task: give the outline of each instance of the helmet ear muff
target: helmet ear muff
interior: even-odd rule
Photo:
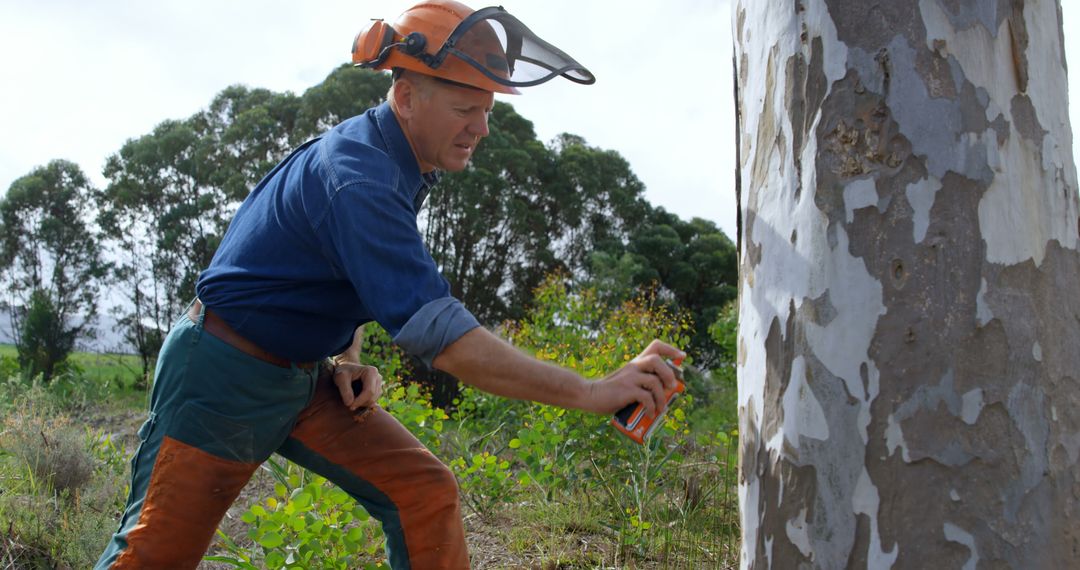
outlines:
[[[404,52],[410,56],[417,57],[424,52],[426,45],[426,38],[422,33],[414,31],[408,34],[401,43],[401,47]]]
[[[367,30],[360,32],[355,39],[352,52],[352,61],[356,66],[368,68],[375,67],[384,61],[390,52],[389,48],[394,44],[395,30],[382,20],[374,20]]]

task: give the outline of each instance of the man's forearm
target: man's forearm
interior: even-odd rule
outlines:
[[[505,397],[534,401],[566,408],[585,408],[591,384],[573,371],[539,361],[523,353],[483,328],[479,327],[470,331],[448,346],[433,361],[434,366],[451,374],[466,383],[486,392]]]

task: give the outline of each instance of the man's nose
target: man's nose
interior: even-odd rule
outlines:
[[[485,137],[489,134],[488,121],[488,113],[481,113],[478,118],[471,121],[468,127],[469,134],[480,137]]]

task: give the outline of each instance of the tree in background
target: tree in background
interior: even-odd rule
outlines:
[[[144,376],[150,372],[152,361],[171,322],[192,295],[198,273],[212,257],[233,206],[221,188],[212,184],[212,180],[223,176],[212,161],[213,147],[190,122],[169,120],[159,124],[152,133],[128,141],[119,152],[107,158],[104,173],[109,182],[100,199],[98,222],[107,237],[115,262],[113,274],[114,291],[124,296],[129,304],[121,309],[119,322],[143,360]]]
[[[555,161],[550,178],[544,181],[545,193],[550,203],[549,207],[560,223],[553,248],[556,257],[579,278],[583,276],[590,252],[617,249],[627,243],[633,231],[649,223],[652,208],[644,199],[644,184],[636,177],[627,161],[617,152],[589,146],[582,137],[565,133],[558,136],[552,145]]]
[[[626,244],[610,243],[589,252],[586,279],[609,305],[617,304],[640,290],[654,290],[660,301],[668,304],[672,309],[689,313],[694,325],[687,349],[699,367],[712,368],[726,362],[722,349],[709,333],[709,326],[717,320],[723,307],[736,297],[737,274],[735,265],[736,255],[734,244],[713,222],[697,218],[687,222],[661,208],[653,209],[646,220],[631,233]]]
[[[67,161],[55,160],[14,181],[0,205],[0,239],[2,243],[2,278],[11,300],[13,324],[20,363],[32,376],[41,374],[45,382],[50,381],[58,365],[64,361],[78,339],[88,337],[98,308],[98,294],[100,279],[105,276],[106,266],[102,260],[98,233],[89,218],[88,210],[95,192],[79,166]]]
[[[286,156],[294,145],[301,99],[290,92],[278,93],[265,89],[250,89],[240,84],[226,88],[214,97],[207,109],[197,113],[187,121],[195,130],[208,149],[207,163],[212,167],[209,179],[214,187],[220,188],[229,204],[241,203],[258,181]]]
[[[349,64],[344,64],[332,71],[324,81],[306,90],[300,100],[297,113],[296,126],[291,142],[295,146],[329,129],[348,118],[361,114],[367,109],[383,101],[391,84],[390,77],[385,73],[356,68]]]
[[[659,285],[662,298],[667,298],[676,307],[689,312],[694,324],[689,350],[699,366],[712,367],[722,362],[722,350],[708,333],[708,328],[719,316],[722,308],[737,297],[736,251],[733,242],[712,222],[697,217],[688,222],[658,207],[651,217],[650,221],[633,234],[627,249],[640,268],[634,277],[640,285],[654,282]]]
[[[1052,1],[955,2],[939,0],[741,2],[735,4],[737,103],[743,216],[739,323],[740,487],[744,568],[1080,568],[1077,527],[1080,516],[1080,349],[1080,251],[1077,183],[1068,113],[1060,4]]]

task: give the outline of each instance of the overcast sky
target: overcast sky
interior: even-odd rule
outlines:
[[[348,59],[353,36],[372,18],[393,19],[416,0],[316,0],[300,3],[281,0],[96,0],[0,0],[0,53],[4,54],[3,86],[0,90],[0,188],[4,192],[14,179],[57,157],[75,161],[101,186],[103,161],[128,139],[146,134],[163,119],[184,119],[204,107],[222,88],[235,83],[300,94]],[[646,186],[649,201],[687,218],[697,216],[712,220],[734,239],[735,222],[730,0],[676,0],[621,3],[581,0],[502,0],[501,4],[539,35],[591,68],[598,83],[585,87],[560,79],[525,91],[519,96],[499,96],[532,122],[541,140],[549,141],[561,131],[582,135],[590,145],[620,152]],[[1064,1],[1067,61],[1079,62],[1073,14],[1077,8]],[[1073,105],[1073,125],[1080,125]]]

